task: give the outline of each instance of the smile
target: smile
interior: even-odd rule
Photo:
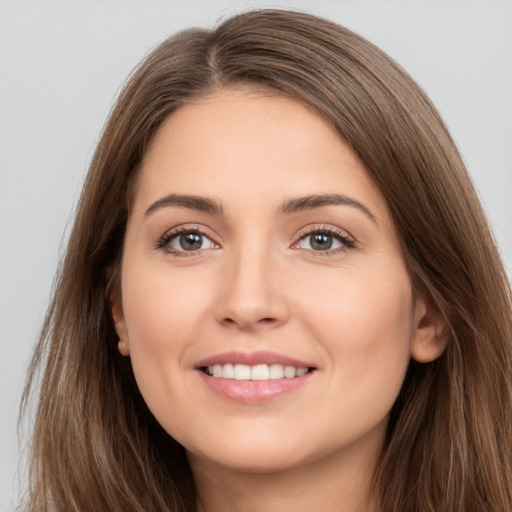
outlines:
[[[212,377],[217,378],[252,381],[260,381],[286,379],[300,377],[308,373],[309,368],[278,364],[259,364],[252,366],[244,364],[234,364],[229,363],[225,364],[216,364],[201,368],[206,374]]]
[[[259,404],[274,400],[308,386],[309,382],[314,378],[318,368],[312,361],[301,361],[283,354],[261,351],[250,353],[236,351],[218,354],[198,362],[193,366],[205,387],[216,395],[233,402],[244,404]]]

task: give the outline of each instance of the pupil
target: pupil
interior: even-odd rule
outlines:
[[[180,236],[180,245],[184,250],[189,251],[200,249],[202,244],[202,238],[200,234],[194,233],[188,233]]]
[[[313,249],[320,250],[328,250],[332,245],[333,240],[331,235],[326,234],[322,233],[318,233],[313,235],[311,241],[311,245]]]

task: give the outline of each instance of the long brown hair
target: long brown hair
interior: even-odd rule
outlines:
[[[90,167],[53,298],[31,366],[25,398],[34,390],[38,375],[42,378],[32,446],[32,477],[28,501],[28,510],[69,512],[194,511],[195,487],[183,448],[162,430],[147,408],[138,391],[128,359],[120,357],[108,305],[109,286],[115,281],[130,204],[130,195],[145,148],[164,119],[195,98],[229,85],[246,84],[273,90],[310,106],[335,128],[359,156],[389,205],[402,245],[404,256],[415,288],[427,296],[443,317],[450,335],[446,351],[436,362],[425,364],[411,362],[401,393],[392,411],[387,440],[374,481],[374,490],[384,512],[463,512],[512,510],[512,313],[510,287],[477,196],[452,139],[434,107],[422,91],[400,67],[375,46],[345,28],[307,14],[264,9],[233,16],[211,31],[194,29],[174,35],[150,54],[129,80],[109,118]]]

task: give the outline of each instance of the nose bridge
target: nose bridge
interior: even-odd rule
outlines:
[[[233,249],[226,261],[225,272],[217,312],[218,320],[226,324],[236,324],[239,328],[248,329],[265,326],[274,326],[286,321],[288,310],[283,291],[279,284],[279,271],[277,258],[271,244],[267,240],[263,242],[254,237]]]

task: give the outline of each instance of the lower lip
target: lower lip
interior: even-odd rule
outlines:
[[[314,372],[310,372],[300,377],[278,379],[261,381],[228,379],[212,377],[206,374],[199,369],[198,372],[203,381],[210,390],[223,397],[233,401],[245,404],[256,404],[270,401],[294,391],[306,384],[310,379]]]

